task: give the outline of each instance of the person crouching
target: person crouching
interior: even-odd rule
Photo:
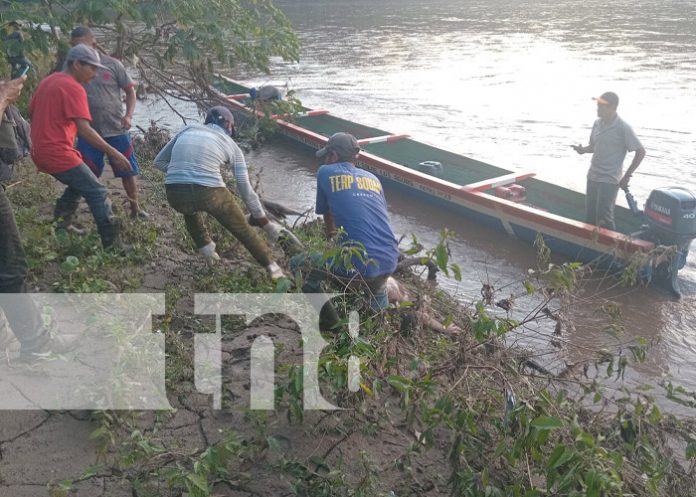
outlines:
[[[258,196],[250,184],[247,167],[242,151],[232,138],[234,134],[234,117],[230,110],[222,106],[215,106],[208,110],[204,125],[196,124],[187,126],[174,136],[157,155],[154,161],[155,166],[166,173],[165,184],[168,201],[171,207],[184,215],[186,227],[200,253],[210,266],[220,259],[202,217],[204,212],[211,215],[242,243],[260,265],[266,268],[273,280],[283,277],[282,269],[271,258],[270,250],[264,240],[252,229],[251,225],[258,226],[269,232],[277,228],[269,221]],[[234,174],[238,192],[251,214],[249,223],[233,195],[226,186],[221,173],[223,166],[229,166]]]

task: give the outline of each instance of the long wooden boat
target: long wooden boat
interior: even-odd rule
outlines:
[[[468,218],[505,232],[528,242],[535,242],[540,235],[552,252],[563,254],[574,261],[593,263],[618,271],[639,260],[640,276],[646,282],[656,279],[666,282],[669,289],[679,296],[677,273],[684,266],[690,242],[696,235],[696,197],[688,191],[675,188],[654,191],[646,203],[645,212],[639,215],[621,206],[615,206],[616,231],[584,223],[585,195],[535,178],[535,172],[514,172],[419,142],[405,135],[393,135],[386,131],[346,120],[322,110],[305,110],[292,118],[274,117],[283,135],[296,143],[315,149],[323,147],[332,133],[345,132],[355,135],[361,147],[357,165],[375,174],[386,184],[400,188],[447,208],[455,209]],[[243,112],[252,112],[245,102],[249,95],[250,88],[222,76],[214,85],[217,90],[225,94],[231,106]]]

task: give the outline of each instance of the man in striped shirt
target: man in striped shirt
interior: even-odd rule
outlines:
[[[208,111],[204,125],[195,124],[185,127],[159,152],[154,162],[155,166],[166,173],[165,183],[168,201],[173,208],[184,215],[186,226],[199,252],[211,265],[220,258],[201,216],[203,212],[209,213],[243,244],[260,265],[266,268],[273,279],[282,278],[283,272],[271,258],[270,250],[264,240],[252,229],[251,225],[260,226],[273,237],[277,237],[278,225],[269,221],[258,196],[250,184],[247,167],[242,151],[232,139],[234,132],[234,117],[228,109],[222,106],[215,106]],[[238,192],[251,214],[249,224],[234,197],[227,188],[221,174],[222,166],[231,166]]]

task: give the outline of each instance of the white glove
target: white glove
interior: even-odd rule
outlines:
[[[272,221],[270,221],[261,228],[267,233],[269,237],[273,242],[277,241],[279,237],[285,228],[281,225]]]

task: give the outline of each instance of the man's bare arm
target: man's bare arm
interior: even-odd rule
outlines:
[[[131,165],[127,158],[117,150],[106,142],[91,126],[87,119],[75,119],[77,127],[77,132],[78,136],[86,141],[95,148],[103,152],[108,155],[110,163],[115,170],[122,171],[131,171]]]
[[[18,99],[21,93],[22,88],[26,79],[26,75],[9,81],[0,81],[0,114],[4,113],[7,107]]]
[[[336,232],[336,229],[332,215],[330,211],[328,211],[323,215],[325,227],[325,232],[328,239],[334,236]]]
[[[121,121],[122,128],[126,130],[130,129],[132,125],[132,118],[134,113],[137,100],[135,86],[131,86],[124,90],[126,95],[126,112]]]
[[[641,148],[636,151],[632,162],[626,172],[621,179],[619,184],[621,188],[627,188],[632,175],[641,163],[644,158],[646,154],[646,150],[643,148]]]

